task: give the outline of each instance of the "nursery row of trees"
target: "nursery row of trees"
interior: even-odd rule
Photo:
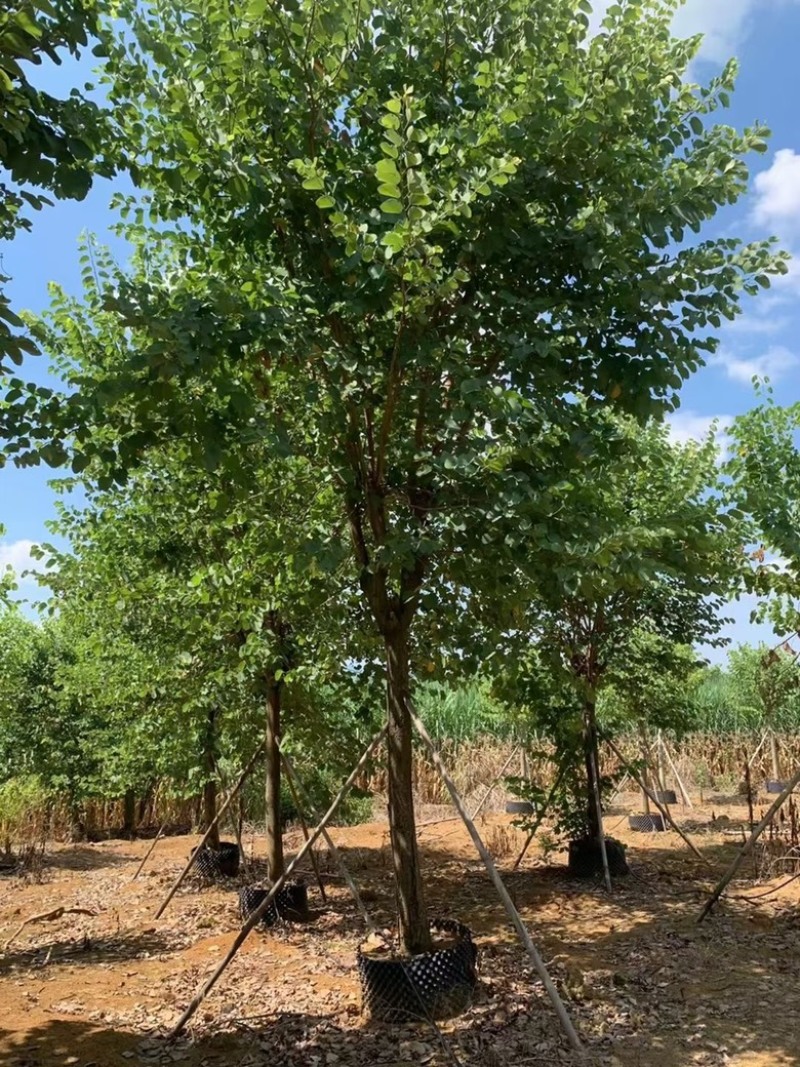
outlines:
[[[267,828],[271,874],[281,871],[279,738],[325,760],[338,749],[352,762],[385,693],[389,808],[400,932],[410,953],[430,945],[415,830],[412,789],[412,699],[424,678],[454,686],[481,671],[507,704],[536,712],[571,768],[583,768],[584,828],[596,833],[597,707],[604,688],[648,720],[670,705],[670,684],[697,666],[691,647],[718,640],[721,606],[750,583],[772,583],[772,569],[747,555],[763,527],[790,564],[779,576],[788,597],[795,572],[793,500],[778,517],[766,480],[794,461],[791,418],[769,402],[737,426],[734,458],[723,473],[713,443],[676,445],[662,423],[683,382],[715,347],[714,331],[787,264],[771,243],[695,235],[747,189],[746,155],[766,148],[762,126],[739,132],[714,120],[734,87],[735,63],[704,88],[686,80],[699,41],[671,37],[672,1],[634,0],[612,6],[594,36],[583,1],[493,6],[471,0],[365,5],[345,0],[242,5],[120,1],[92,8],[106,98],[97,163],[128,170],[137,192],[118,199],[119,228],[134,250],[124,269],[89,241],[80,299],[56,291],[48,315],[27,319],[28,341],[47,354],[62,384],[53,390],[7,376],[0,423],[13,462],[67,467],[81,506],[63,504],[55,528],[69,547],[43,549],[55,621],[38,634],[45,666],[57,657],[58,706],[80,723],[80,770],[136,790],[160,772],[202,786],[211,812],[220,758],[238,762],[265,738]],[[663,692],[644,706],[642,685],[656,676]]]

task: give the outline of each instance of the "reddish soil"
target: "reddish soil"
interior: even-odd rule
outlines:
[[[632,875],[618,881],[610,898],[601,884],[567,879],[564,854],[532,854],[505,882],[546,962],[589,1051],[583,1060],[573,1054],[460,822],[449,821],[420,829],[431,912],[459,918],[473,928],[481,951],[481,986],[469,1012],[440,1026],[451,1052],[425,1024],[391,1027],[362,1019],[354,950],[364,934],[357,912],[326,853],[321,853],[330,900],[323,907],[309,877],[314,921],[253,934],[177,1043],[167,1044],[162,1036],[230,946],[238,927],[235,886],[183,887],[159,922],[151,918],[197,839],[162,839],[138,881],[130,880],[151,842],[119,842],[55,848],[47,854],[40,882],[5,875],[0,881],[0,1064],[4,1067],[125,1067],[132,1064],[185,1064],[189,1067],[357,1067],[461,1064],[488,1067],[571,1064],[599,1067],[778,1067],[800,1064],[800,951],[797,908],[800,880],[766,897],[783,879],[756,886],[749,861],[714,914],[700,926],[695,920],[709,890],[735,854],[744,808],[730,805],[695,809],[674,814],[691,832],[707,862],[702,864],[673,833],[630,834],[622,807],[608,818],[608,832],[627,843]],[[389,926],[393,905],[386,824],[376,823],[333,832],[376,920]],[[480,822],[480,831],[507,873],[523,840],[507,816],[491,815]],[[59,906],[87,908],[97,912],[28,925],[3,949],[24,919]],[[298,846],[298,836],[287,835],[287,851]]]

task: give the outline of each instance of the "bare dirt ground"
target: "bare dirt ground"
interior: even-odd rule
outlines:
[[[252,935],[177,1044],[166,1044],[160,1034],[175,1020],[230,945],[238,928],[235,885],[183,888],[159,922],[152,915],[197,839],[185,837],[163,839],[137,882],[130,880],[150,841],[57,847],[48,852],[41,885],[6,876],[0,880],[0,1063],[5,1067],[109,1067],[180,1063],[192,1067],[420,1067],[459,1063],[476,1067],[582,1064],[592,1067],[778,1067],[800,1064],[800,930],[797,908],[800,880],[766,897],[767,885],[754,885],[749,864],[711,918],[698,927],[696,917],[708,891],[735,854],[744,807],[716,804],[674,814],[691,831],[708,864],[693,856],[674,833],[645,835],[628,832],[625,814],[636,807],[632,796],[608,817],[608,832],[627,843],[631,873],[609,897],[601,884],[567,879],[564,854],[532,855],[505,882],[546,960],[588,1049],[584,1060],[570,1050],[462,825],[454,820],[420,829],[431,913],[456,917],[473,927],[480,950],[481,987],[469,1012],[442,1025],[450,1054],[425,1024],[392,1027],[362,1020],[354,950],[364,934],[356,909],[327,860],[329,904],[323,907],[309,879],[314,921]],[[387,826],[379,822],[333,832],[379,923],[391,925],[393,912]],[[484,837],[507,872],[523,839],[508,816],[494,814],[479,822]],[[28,926],[4,949],[24,918],[62,905],[95,911]],[[247,850],[259,855],[261,842],[245,839]],[[289,834],[286,848],[297,848],[300,835]]]

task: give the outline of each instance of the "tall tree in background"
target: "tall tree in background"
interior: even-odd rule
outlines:
[[[292,0],[281,6],[252,3],[234,12],[224,0],[197,4],[124,0],[113,8],[128,26],[105,28],[108,90],[119,142],[142,194],[120,205],[140,253],[132,276],[109,275],[89,317],[117,316],[117,343],[103,346],[92,327],[81,336],[86,355],[65,370],[72,396],[31,399],[23,383],[14,384],[0,426],[14,440],[18,462],[102,461],[107,479],[123,479],[150,443],[177,436],[208,463],[241,480],[249,475],[241,444],[257,440],[275,456],[304,455],[338,496],[364,600],[384,647],[387,698],[390,825],[402,941],[410,953],[430,945],[412,809],[410,696],[414,623],[421,612],[445,611],[447,584],[467,586],[488,525],[512,518],[565,468],[536,469],[539,438],[573,422],[573,393],[646,416],[675,405],[675,391],[716,344],[709,331],[738,312],[739,298],[786,267],[766,242],[744,247],[732,238],[693,240],[705,222],[747,190],[746,155],[766,147],[761,126],[741,133],[712,121],[734,84],[733,63],[705,89],[681,81],[699,44],[670,36],[673,1],[629,2],[611,6],[599,34],[590,39],[585,0],[434,3]],[[71,325],[38,333],[50,352],[61,352]],[[510,466],[506,456],[528,449],[528,464]],[[531,555],[540,549],[535,530],[523,532]]]

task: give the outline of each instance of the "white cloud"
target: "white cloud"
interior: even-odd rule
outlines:
[[[33,559],[30,553],[35,543],[29,540],[22,539],[14,542],[0,541],[0,573],[4,572],[10,566],[19,577],[24,570],[34,570],[41,569],[40,561]]]
[[[753,217],[756,223],[767,226],[777,226],[787,229],[800,229],[800,155],[791,149],[781,149],[775,153],[774,160],[770,167],[756,175],[753,185],[756,199],[753,211]]]
[[[759,304],[755,313],[742,315],[725,326],[726,333],[768,335],[779,333],[792,323],[788,317],[775,317],[759,314],[761,308]]]
[[[679,444],[685,444],[691,441],[704,441],[713,425],[717,423],[717,436],[724,433],[733,421],[733,415],[709,415],[701,414],[690,409],[678,411],[667,416],[667,421],[671,438]]]
[[[698,58],[720,64],[725,63],[738,49],[749,28],[751,17],[756,4],[754,0],[687,0],[685,6],[677,12],[674,22],[674,32],[679,36],[686,38],[702,32],[704,37]]]
[[[729,414],[709,415],[699,413],[688,408],[668,415],[666,420],[670,436],[675,443],[683,445],[692,441],[701,443],[706,440],[711,429],[715,428],[715,442],[719,450],[720,461],[724,458],[728,450],[730,441],[728,431],[735,417]]]
[[[721,366],[729,378],[741,384],[750,385],[754,377],[769,378],[771,382],[775,382],[797,366],[800,361],[797,355],[784,346],[775,345],[759,356],[750,358],[738,358],[724,352],[717,355],[713,360],[714,364]]]
[[[794,4],[799,0],[687,0],[676,14],[673,25],[674,33],[680,37],[691,37],[697,34],[703,34],[703,41],[697,58],[719,65],[723,64],[738,52],[753,24],[755,15],[767,7],[778,8],[787,4]],[[618,0],[598,0],[594,3],[595,13],[594,22],[599,22],[608,7]]]

